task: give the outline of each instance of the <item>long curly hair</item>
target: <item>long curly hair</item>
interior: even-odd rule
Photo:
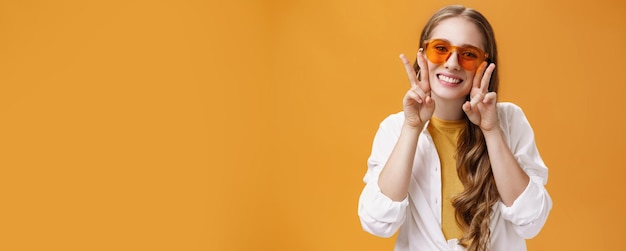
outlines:
[[[489,228],[491,220],[492,208],[498,200],[499,196],[493,175],[485,141],[482,131],[465,117],[467,127],[460,133],[456,155],[457,163],[457,174],[464,187],[464,191],[452,199],[452,204],[455,209],[456,222],[465,233],[459,242],[470,251],[484,251],[489,250],[491,233]],[[445,7],[436,12],[429,20],[422,31],[420,39],[420,45],[430,38],[432,31],[442,20],[453,17],[462,17],[476,24],[482,35],[485,50],[489,55],[487,61],[497,65],[497,50],[495,38],[492,27],[484,16],[476,10],[462,6],[455,5]],[[497,67],[492,74],[489,87],[489,92],[497,92],[499,81]],[[419,67],[415,61],[414,69],[419,72]],[[469,94],[465,99],[470,99]]]

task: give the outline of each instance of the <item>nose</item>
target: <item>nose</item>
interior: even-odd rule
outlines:
[[[460,70],[461,68],[458,59],[458,52],[455,50],[451,52],[443,66],[447,69],[456,70]]]

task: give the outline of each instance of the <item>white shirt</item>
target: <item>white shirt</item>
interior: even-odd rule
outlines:
[[[456,239],[446,240],[441,229],[442,198],[440,161],[433,140],[425,126],[419,138],[407,197],[402,201],[393,201],[382,193],[378,185],[378,177],[399,137],[404,119],[403,111],[388,117],[381,123],[374,139],[371,155],[368,160],[368,169],[363,180],[366,184],[359,199],[358,212],[363,229],[372,234],[382,237],[390,237],[400,228],[395,247],[396,251],[435,250],[463,250]],[[513,103],[497,103],[497,109],[500,125],[504,133],[506,142],[523,170],[531,178],[528,186],[509,208],[500,201],[494,205],[494,212],[491,217],[491,251],[505,250],[509,251],[526,250],[525,240],[534,237],[544,225],[552,206],[552,201],[545,187],[548,176],[548,170],[537,150],[532,129],[521,109]]]

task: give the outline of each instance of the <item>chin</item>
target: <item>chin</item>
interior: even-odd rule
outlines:
[[[440,99],[443,100],[459,101],[460,100],[465,101],[467,96],[468,94],[469,96],[469,91],[451,90],[443,88],[433,88],[432,91],[433,95],[434,95]]]

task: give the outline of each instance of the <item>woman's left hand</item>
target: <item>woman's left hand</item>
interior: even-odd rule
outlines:
[[[470,94],[471,99],[463,104],[462,108],[471,122],[480,127],[483,132],[487,132],[498,128],[499,124],[496,107],[496,100],[497,96],[495,92],[488,92],[491,76],[495,68],[495,64],[492,63],[487,66],[484,62],[474,76],[473,85]]]

